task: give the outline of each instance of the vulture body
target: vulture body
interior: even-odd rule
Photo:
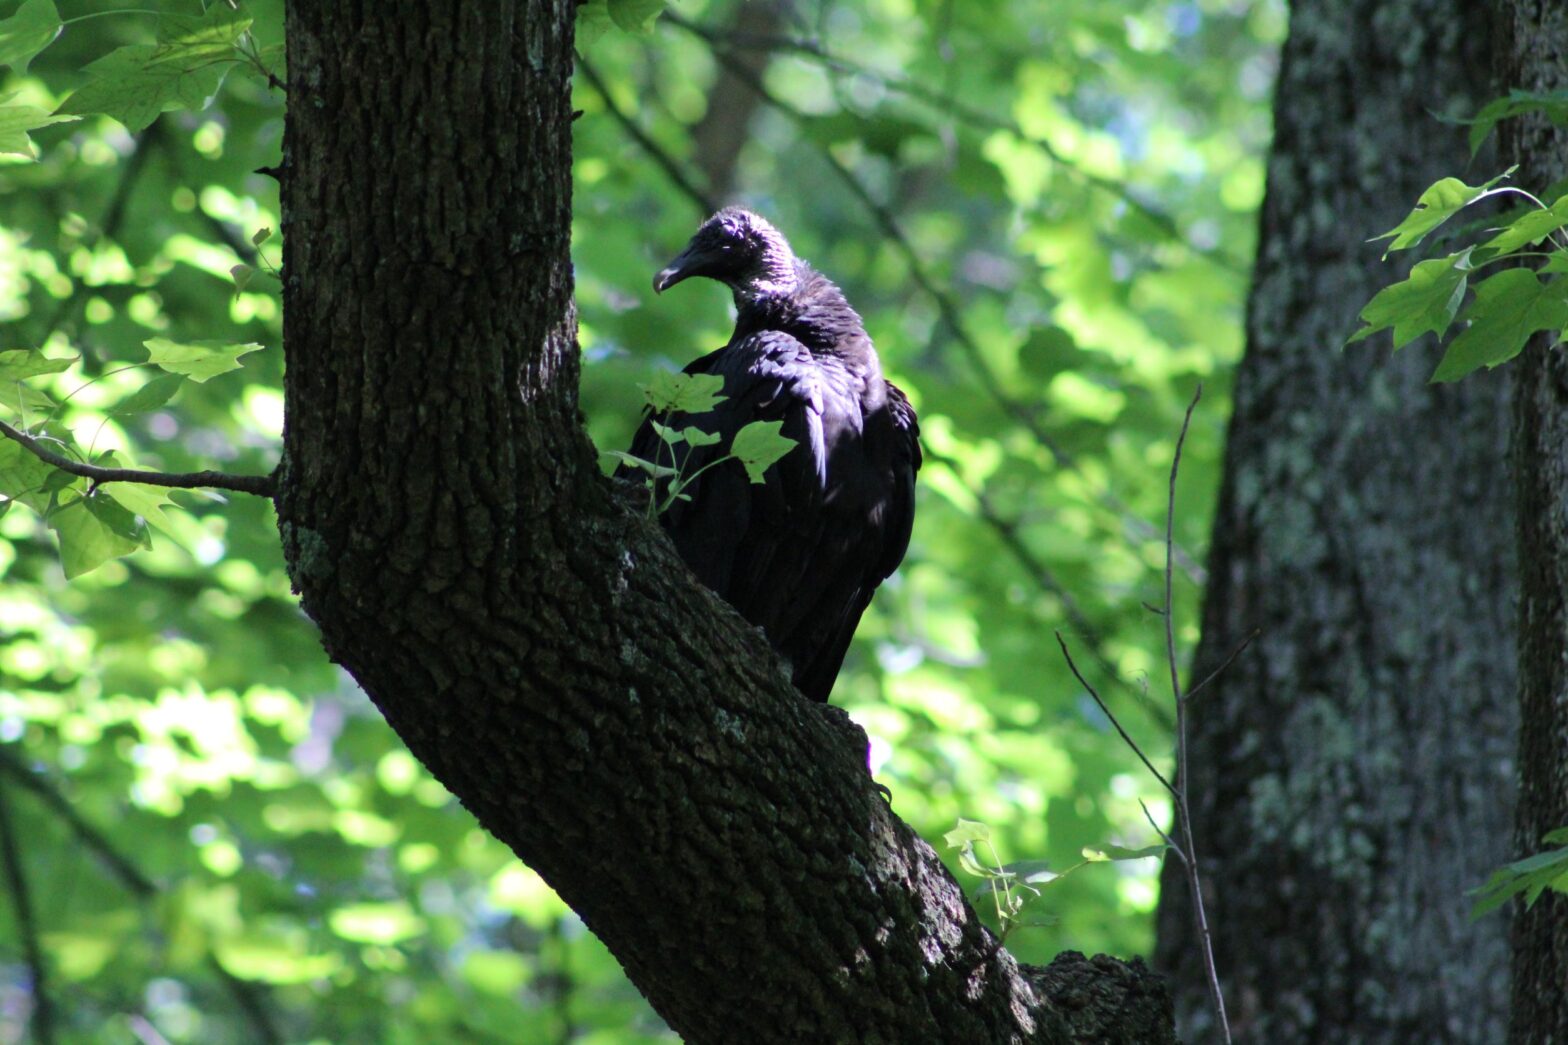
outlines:
[[[859,318],[837,286],[794,255],[784,237],[763,218],[739,208],[725,208],[704,223],[684,251],[653,280],[658,293],[691,276],[706,276],[731,286],[737,309],[737,326],[728,344],[686,366],[685,373],[719,375],[724,398],[713,410],[664,421],[678,428],[689,425],[720,437],[714,445],[673,447],[682,474],[689,477],[726,454],[737,431],[755,420],[782,421],[782,434],[797,443],[753,485],[739,461],[730,460],[702,472],[660,519],[698,578],[756,625],[791,665],[793,682],[806,697],[826,702],[856,627],[876,588],[900,563],[908,546],[914,514],[914,480],[921,461],[916,415],[902,391],[883,379],[876,351]],[[631,454],[667,464],[671,453],[647,418],[633,439]]]

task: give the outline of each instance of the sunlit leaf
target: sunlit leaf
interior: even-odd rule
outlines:
[[[0,382],[10,382],[46,374],[62,372],[78,361],[76,357],[52,358],[37,350],[0,350]]]
[[[701,374],[680,374],[658,371],[647,384],[639,385],[649,406],[657,413],[669,412],[700,413],[712,410],[724,397],[719,393],[723,386],[723,378],[715,375]]]
[[[52,124],[77,120],[79,116],[51,114],[42,109],[24,104],[10,104],[0,97],[0,154],[20,155],[30,158],[34,157],[33,144],[27,132]]]
[[[1413,267],[1407,279],[1381,289],[1362,310],[1360,316],[1365,325],[1348,339],[1347,344],[1362,340],[1392,326],[1394,349],[1400,348],[1427,331],[1441,337],[1449,328],[1463,300],[1470,269],[1468,262],[1471,247],[1444,258],[1421,261]]]
[[[1478,186],[1469,186],[1457,178],[1447,177],[1433,184],[1419,197],[1417,205],[1396,227],[1372,240],[1393,239],[1385,254],[1416,246],[1432,231],[1479,197],[1499,181],[1509,176],[1515,168],[1511,167],[1507,171]]]
[[[743,465],[752,483],[763,483],[765,470],[795,447],[795,441],[781,434],[783,421],[754,421],[742,427],[736,434],[730,448],[731,452]]]
[[[253,343],[234,344],[216,340],[204,340],[180,343],[164,338],[153,338],[143,342],[149,353],[149,361],[172,373],[183,375],[197,382],[204,382],[213,377],[240,368],[238,359],[246,354],[260,350],[263,346]]]
[[[100,113],[116,118],[133,132],[147,127],[163,110],[204,108],[216,93],[229,69],[240,59],[233,46],[252,21],[240,11],[222,2],[211,4],[203,16],[165,15],[159,21],[158,43],[123,46],[88,65],[85,71],[93,78],[68,98],[58,112],[82,115]]]
[[[142,541],[123,534],[103,520],[104,509],[90,510],[86,499],[79,497],[48,515],[48,526],[57,533],[61,563],[67,580],[76,578],[97,568],[109,560],[129,554],[142,546]]]
[[[640,34],[651,33],[654,23],[665,8],[665,0],[607,0],[607,9],[610,20],[617,26],[625,31]]]
[[[1542,280],[1530,269],[1507,269],[1476,285],[1476,298],[1462,316],[1470,325],[1452,341],[1432,377],[1433,382],[1454,381],[1482,367],[1493,367],[1516,356],[1535,332],[1568,328],[1568,283],[1561,279]]]
[[[25,0],[10,17],[0,21],[0,64],[11,65],[16,73],[26,73],[31,60],[58,36],[62,24],[54,0]]]
[[[944,833],[943,837],[945,844],[951,847],[956,847],[982,841],[988,841],[990,837],[990,829],[985,823],[959,818],[956,827]]]

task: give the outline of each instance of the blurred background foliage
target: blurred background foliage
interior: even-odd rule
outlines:
[[[624,31],[601,0],[582,8],[574,240],[587,420],[599,447],[623,448],[639,416],[638,382],[724,343],[732,322],[727,293],[700,282],[655,299],[649,282],[712,205],[740,201],[768,215],[862,312],[889,372],[918,406],[927,454],[912,549],[862,625],[834,695],[873,737],[873,761],[899,812],[935,845],[960,816],[990,824],[1001,859],[1076,864],[1084,846],[1157,842],[1137,803],[1168,817],[1162,795],[1065,667],[1052,634],[1059,629],[1132,735],[1160,761],[1169,747],[1160,603],[1167,468],[1183,410],[1200,380],[1206,392],[1187,443],[1176,522],[1178,639],[1190,646],[1263,182],[1274,59],[1286,25],[1283,0],[1024,0],[1000,5],[931,0],[680,0],[644,34]],[[288,589],[270,505],[257,498],[180,494],[153,546],[66,583],[50,530],[27,509],[0,517],[0,851],[0,1043],[23,1040],[40,960],[60,1041],[628,1042],[669,1038],[592,934],[413,761],[350,679],[329,664]],[[0,156],[0,346],[81,355],[81,365],[49,379],[57,399],[84,385],[63,416],[81,444],[117,449],[146,467],[266,473],[275,461],[282,418],[278,237],[254,247],[257,230],[279,228],[277,187],[284,95],[241,68],[206,110],[170,112],[138,134],[103,116],[34,131],[37,159]],[[1008,945],[1028,962],[1068,949],[1129,956],[1150,951],[1157,867],[1149,860],[1089,867],[1049,890]],[[133,12],[75,21],[25,72],[9,68],[0,92],[49,112],[84,81],[81,67],[118,46],[150,41],[154,19]],[[155,336],[260,342],[266,349],[149,415],[111,416],[108,406],[151,379],[141,342]],[[260,47],[282,43],[281,0],[244,0]],[[108,10],[89,0],[58,0],[66,20]],[[262,270],[239,294],[228,273],[240,262]]]

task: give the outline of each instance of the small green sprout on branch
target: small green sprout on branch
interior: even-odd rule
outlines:
[[[1142,859],[1161,855],[1168,846],[1161,844],[1134,850],[1119,846],[1086,847],[1081,851],[1083,859],[1058,872],[1051,870],[1047,862],[1034,860],[1002,864],[991,840],[990,828],[982,822],[959,819],[955,828],[944,835],[945,844],[957,851],[960,867],[966,872],[984,880],[974,896],[977,901],[988,894],[992,897],[1000,940],[1004,942],[1013,930],[1020,927],[1045,927],[1057,921],[1054,917],[1037,915],[1027,920],[1023,918],[1025,909],[1044,894],[1044,890],[1088,864]],[[991,856],[989,862],[981,858],[976,848],[983,844]]]
[[[1470,918],[1476,919],[1498,908],[1516,895],[1522,895],[1527,909],[1533,906],[1547,888],[1568,896],[1568,826],[1546,833],[1543,844],[1556,847],[1508,864],[1496,870],[1484,885],[1469,891],[1475,898]]]
[[[719,393],[724,380],[716,375],[659,373],[650,383],[641,386],[649,411],[660,419],[649,422],[660,441],[653,461],[622,451],[608,451],[611,456],[645,473],[645,484],[650,493],[648,513],[652,517],[662,514],[679,501],[691,500],[686,490],[702,474],[730,460],[739,461],[752,483],[762,484],[766,469],[786,454],[796,442],[781,435],[782,421],[753,421],[735,433],[727,453],[714,458],[688,474],[686,470],[692,455],[679,449],[684,446],[694,449],[719,444],[721,436],[693,426],[676,427],[672,422],[677,414],[696,415],[712,412],[726,397]]]
[[[1499,197],[1517,198],[1523,205],[1501,216],[1501,224],[1478,223],[1476,241],[1444,256],[1417,262],[1406,279],[1379,290],[1359,315],[1364,325],[1347,340],[1347,345],[1391,329],[1395,351],[1429,331],[1442,340],[1457,323],[1459,329],[1431,377],[1434,382],[1455,381],[1483,367],[1494,368],[1519,354],[1532,336],[1543,331],[1555,332],[1555,343],[1562,343],[1568,323],[1568,246],[1568,192],[1561,184],[1544,200],[1519,187],[1499,184],[1513,173],[1513,168],[1475,187],[1451,176],[1435,183],[1420,196],[1416,206],[1397,226],[1375,239],[1391,239],[1386,255],[1419,246],[1432,232],[1475,203]],[[1500,119],[1537,110],[1558,121],[1568,112],[1568,95],[1537,96],[1516,92],[1485,107],[1472,123],[1472,151]],[[1506,262],[1513,264],[1481,279],[1481,270]]]

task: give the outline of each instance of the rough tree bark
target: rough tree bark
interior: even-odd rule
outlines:
[[[1196,703],[1189,767],[1197,845],[1206,865],[1217,960],[1239,1040],[1262,1042],[1482,1042],[1502,1040],[1508,991],[1506,919],[1468,920],[1469,890],[1507,857],[1513,789],[1514,590],[1505,372],[1473,376],[1454,386],[1428,386],[1437,348],[1425,341],[1391,356],[1386,341],[1340,350],[1361,305],[1399,273],[1366,238],[1395,224],[1433,180],[1467,169],[1463,130],[1435,122],[1429,112],[1472,112],[1489,97],[1486,8],[1465,0],[1306,0],[1293,4],[1277,92],[1276,125],[1244,360],[1239,370],[1194,678],[1206,677],[1254,628],[1262,635]],[[1163,881],[1156,965],[1174,971],[1179,1025],[1192,1040],[1210,1040],[1211,1025],[1185,890],[1168,860]]]
[[[660,531],[617,499],[580,424],[569,248],[571,0],[453,4],[409,0],[331,4],[299,1],[288,5],[289,108],[283,177],[287,418],[277,508],[289,570],[330,654],[354,674],[407,745],[489,829],[539,872],[605,942],[669,1025],[693,1042],[1172,1041],[1168,994],[1141,966],[1066,956],[1050,970],[1022,970],[977,920],[932,850],[891,814],[865,772],[864,736],[835,710],[802,700],[760,635],[691,578]]]
[[[1546,832],[1568,825],[1568,553],[1568,358],[1544,336],[1535,338],[1511,367],[1515,372],[1513,460],[1518,482],[1517,504],[1521,586],[1518,651],[1520,694],[1519,790],[1514,841],[1518,857],[1538,853]],[[1548,891],[1527,912],[1520,903],[1515,909],[1511,1040],[1518,1044],[1568,1041],[1568,897]],[[1497,90],[1561,91],[1568,83],[1568,11],[1559,4],[1527,0],[1500,0],[1496,48]],[[1499,125],[1500,165],[1518,164],[1517,183],[1536,193],[1568,175],[1568,131],[1535,114]]]

